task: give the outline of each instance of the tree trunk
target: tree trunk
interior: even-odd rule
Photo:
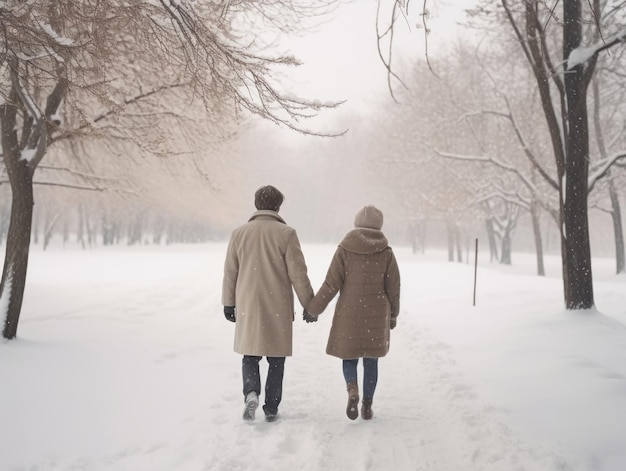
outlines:
[[[562,254],[564,265],[564,280],[565,303],[567,309],[591,309],[594,305],[590,244],[588,222],[588,183],[589,137],[586,94],[588,82],[585,72],[585,66],[581,64],[565,71],[564,78],[566,101],[566,113],[565,180],[564,197],[560,200],[563,222],[561,229]],[[566,61],[571,51],[580,46],[582,38],[582,13],[580,0],[564,0],[563,52]]]
[[[615,188],[614,178],[610,169],[606,176],[608,180],[609,192],[612,208],[611,212],[613,224],[615,245],[616,263],[616,274],[625,273],[625,258],[623,229],[621,217],[621,211],[618,193]],[[601,98],[599,79],[595,78],[592,83],[593,98],[593,121],[595,129],[596,139],[601,158],[604,159],[608,158],[608,151],[605,142],[600,113],[601,107]]]
[[[494,260],[498,261],[499,260],[497,244],[494,226],[494,222],[492,217],[488,217],[485,221],[486,230],[487,234],[490,251],[490,261],[492,264]]]
[[[102,223],[101,227],[102,231],[102,242],[104,246],[113,245],[114,241],[114,234],[113,225],[111,221],[106,212],[103,212],[102,217]]]
[[[461,233],[460,228],[458,224],[454,224],[454,232],[456,248],[457,256],[457,262],[462,263],[463,259],[463,251],[461,237]]]
[[[49,245],[51,239],[53,235],[56,224],[60,215],[59,211],[50,218],[49,210],[46,215],[44,232],[43,249],[45,251]]]
[[[127,245],[141,245],[143,237],[143,229],[144,223],[142,214],[135,214],[135,217],[130,221],[128,229],[128,236]]]
[[[448,261],[453,263],[454,259],[454,251],[455,247],[454,240],[454,225],[451,221],[446,221],[447,236],[448,250]]]
[[[4,268],[0,285],[0,307],[5,317],[3,338],[11,339],[16,336],[25,286],[29,253],[33,205],[34,204],[32,182],[30,171],[24,162],[17,176],[21,182],[13,191],[11,214],[6,249]]]
[[[543,253],[543,245],[542,241],[541,232],[539,212],[539,205],[535,200],[531,204],[531,218],[533,230],[536,253],[537,265],[537,272],[538,276],[545,276],[545,271]]]
[[[2,276],[0,283],[0,320],[4,320],[3,337],[7,339],[13,339],[16,335],[24,293],[27,270],[31,234],[34,199],[33,195],[32,172],[26,160],[20,158],[21,154],[19,148],[17,134],[15,130],[16,118],[16,110],[14,106],[5,104],[2,108],[1,124],[2,144],[5,165],[12,189],[12,202],[6,248],[6,252]]]
[[[78,208],[78,219],[77,236],[77,240],[81,245],[82,249],[86,248],[84,237],[84,211],[82,203],[79,203]]]
[[[154,244],[156,244],[160,245],[165,229],[165,222],[159,217],[156,218],[153,228],[153,235],[152,240]]]
[[[92,229],[89,214],[85,213],[84,215],[84,219],[85,227],[87,234],[87,240],[88,246],[91,248],[94,244],[95,246],[97,238],[95,235],[93,230]]]
[[[612,205],[612,218],[613,222],[615,243],[616,261],[616,274],[626,273],[626,271],[624,237],[621,215],[621,208],[617,191],[615,187],[614,181],[611,177],[609,181],[609,192]]]
[[[501,248],[501,253],[500,264],[507,265],[511,265],[512,261],[512,229],[507,226],[504,231],[502,235]]]
[[[410,230],[412,249],[412,253],[415,254],[420,253],[424,254],[425,250],[426,228],[426,220],[421,220],[410,225]]]
[[[520,38],[537,82],[543,110],[551,137],[558,177],[557,181],[559,196],[559,227],[560,231],[565,309],[588,309],[594,306],[587,207],[589,142],[586,95],[589,82],[595,68],[596,57],[592,56],[585,63],[569,67],[567,61],[572,51],[582,45],[582,0],[562,0],[563,13],[563,61],[565,69],[562,77],[553,73],[550,61],[542,47],[544,28],[537,15],[540,1],[525,2],[525,39]],[[555,82],[559,93],[561,109],[561,121],[560,126],[552,95],[551,80]],[[508,1],[502,1],[512,24],[516,27]]]
[[[70,232],[69,227],[69,223],[66,217],[63,222],[63,231],[62,229],[63,237],[63,246],[64,248],[69,240],[69,234]]]

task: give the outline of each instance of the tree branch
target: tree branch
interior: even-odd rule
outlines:
[[[589,170],[588,189],[588,193],[591,193],[596,183],[605,176],[612,166],[622,159],[626,159],[626,152],[621,151],[605,159],[603,159],[595,163]]]
[[[85,186],[55,182],[39,181],[33,181],[33,185],[48,186],[80,190],[93,191],[103,192],[108,191],[119,193],[131,194],[132,195],[138,195],[135,191],[131,190],[121,189],[113,189],[105,187],[93,186]],[[0,185],[3,184],[9,183],[9,180],[0,180]]]

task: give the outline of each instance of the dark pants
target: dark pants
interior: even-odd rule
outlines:
[[[373,400],[378,378],[378,358],[363,358],[364,379],[363,380],[363,399]],[[357,371],[358,359],[349,359],[347,360],[343,360],[343,372],[346,383],[353,382],[358,382],[358,376]]]
[[[265,387],[265,404],[263,408],[266,414],[276,414],[282,398],[282,387],[284,371],[285,357],[266,357],[269,367]],[[259,370],[259,363],[262,357],[244,355],[242,362],[243,392],[245,398],[251,392],[255,392],[260,396],[261,388],[261,380]]]

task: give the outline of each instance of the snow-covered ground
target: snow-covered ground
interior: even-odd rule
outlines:
[[[332,313],[332,305],[315,325],[295,317],[294,356],[288,359],[279,421],[243,423],[239,356],[231,351],[234,326],[223,318],[220,296],[225,243],[194,246],[79,249],[33,249],[26,293],[17,341],[0,341],[0,470],[15,471],[109,471],[296,470],[533,471],[574,470],[624,471],[626,460],[626,277],[613,275],[612,260],[594,260],[597,312],[565,312],[558,259],[548,259],[548,278],[534,276],[533,257],[514,253],[514,267],[479,264],[477,306],[472,306],[473,265],[446,263],[443,253],[411,254],[408,249],[396,248],[403,279],[402,308],[389,355],[381,360],[374,421],[350,421],[345,416],[346,395],[339,360],[324,354]],[[322,283],[334,246],[303,245],[314,289]]]

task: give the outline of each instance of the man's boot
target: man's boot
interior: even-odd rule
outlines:
[[[347,406],[346,413],[349,419],[354,420],[358,417],[358,410],[359,396],[358,383],[354,382],[347,383],[348,398],[348,402]]]
[[[245,405],[243,415],[243,420],[250,421],[255,420],[255,412],[259,404],[257,392],[251,391],[253,392],[248,393],[245,400]]]

